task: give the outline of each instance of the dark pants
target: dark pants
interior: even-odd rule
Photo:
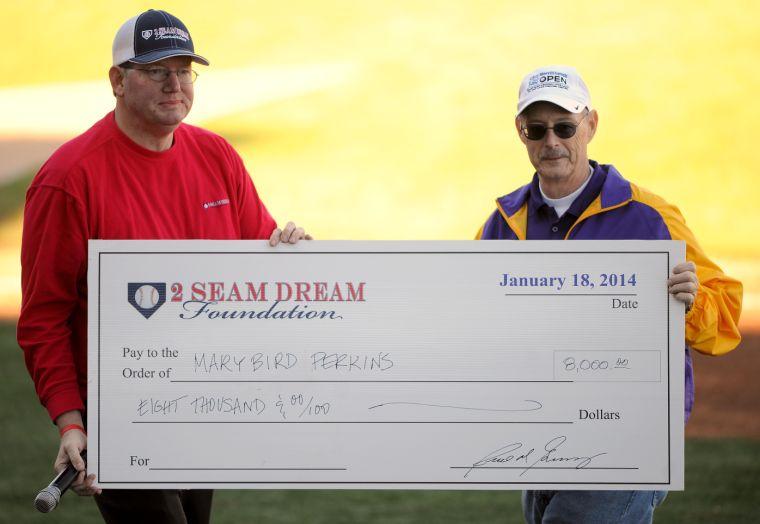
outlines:
[[[178,524],[208,524],[210,519],[213,490],[103,490],[102,494],[94,497],[98,507],[106,523],[110,524],[135,523],[144,524],[155,523]]]

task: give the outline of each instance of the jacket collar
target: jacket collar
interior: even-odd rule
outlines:
[[[632,190],[629,182],[625,180],[613,165],[609,164],[600,164],[590,159],[590,164],[594,170],[601,170],[606,173],[606,177],[600,193],[601,207],[601,212],[607,208],[616,207],[632,199]],[[530,195],[531,183],[519,188],[513,192],[497,199],[497,204],[505,216],[513,216],[525,205]]]

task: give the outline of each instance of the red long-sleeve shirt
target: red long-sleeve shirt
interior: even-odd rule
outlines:
[[[163,152],[154,152],[137,145],[118,129],[111,112],[86,132],[59,148],[42,167],[27,192],[21,253],[22,273],[22,305],[17,334],[19,344],[24,351],[26,364],[41,402],[53,421],[63,412],[84,409],[87,380],[87,239],[268,239],[276,225],[258,195],[240,157],[224,139],[210,132],[183,123],[175,130],[173,147]]]

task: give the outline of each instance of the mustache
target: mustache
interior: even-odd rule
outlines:
[[[556,150],[552,150],[545,152],[540,155],[540,160],[553,160],[561,158],[567,158],[570,156],[567,152]]]

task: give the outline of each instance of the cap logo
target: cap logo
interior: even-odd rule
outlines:
[[[528,83],[528,87],[527,91],[531,92],[537,89],[546,88],[550,88],[569,89],[568,84],[568,76],[566,73],[550,71],[531,76]]]
[[[155,34],[155,40],[172,39],[180,40],[186,43],[190,38],[189,34],[185,31],[177,27],[169,26],[171,27],[159,27],[154,29],[153,31]]]
[[[141,34],[143,38],[147,40],[148,39],[152,36],[153,32],[153,30],[143,30]]]

